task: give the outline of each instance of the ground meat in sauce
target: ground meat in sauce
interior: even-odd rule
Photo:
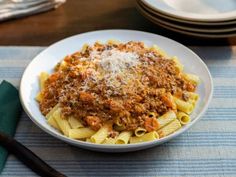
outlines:
[[[133,130],[139,127],[144,127],[144,121],[149,112],[154,112],[158,115],[162,115],[169,110],[175,110],[170,100],[167,95],[172,94],[184,100],[188,100],[188,96],[184,91],[194,91],[196,86],[183,78],[178,70],[174,61],[161,56],[155,51],[145,48],[142,42],[129,42],[125,44],[113,45],[95,43],[94,47],[89,47],[83,52],[78,52],[63,59],[66,65],[58,64],[55,69],[55,72],[46,81],[44,90],[42,92],[42,100],[40,103],[40,110],[45,116],[58,102],[62,110],[64,117],[72,115],[79,119],[83,120],[84,124],[89,125],[92,129],[97,130],[107,121],[112,121],[116,118],[119,117],[126,130]],[[139,57],[139,64],[134,66],[127,66],[124,71],[114,78],[114,84],[109,86],[105,78],[99,78],[93,74],[95,70],[99,74],[104,72],[97,63],[91,63],[91,58],[87,60],[93,51],[100,52],[115,49],[125,52],[135,52]],[[115,136],[115,133],[110,136]]]

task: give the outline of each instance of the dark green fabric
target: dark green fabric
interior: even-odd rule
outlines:
[[[14,135],[17,123],[20,116],[21,110],[21,106],[17,89],[12,85],[6,81],[3,81],[0,85],[0,131],[1,131],[11,136],[13,136]],[[0,175],[5,164],[7,157],[8,154],[6,150],[0,146]]]

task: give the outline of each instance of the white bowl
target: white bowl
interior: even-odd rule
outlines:
[[[90,32],[73,36],[60,41],[50,46],[35,57],[27,67],[23,75],[20,86],[20,96],[21,102],[25,111],[29,116],[33,122],[46,132],[59,139],[68,143],[82,148],[99,151],[108,152],[122,152],[133,151],[147,148],[162,144],[163,143],[170,140],[184,132],[194,124],[196,123],[206,110],[212,97],[213,89],[213,82],[209,70],[202,60],[193,52],[189,49],[181,44],[172,40],[162,36],[150,33],[128,30],[104,30],[100,31]],[[43,71],[52,72],[52,68],[67,55],[75,52],[81,49],[82,45],[86,43],[92,44],[98,40],[105,43],[108,39],[116,39],[122,42],[132,41],[143,41],[145,44],[150,45],[157,44],[171,56],[178,56],[180,60],[185,66],[185,71],[191,73],[198,75],[201,79],[201,83],[196,91],[200,96],[200,100],[191,116],[192,120],[189,124],[172,134],[159,140],[137,144],[119,145],[100,145],[71,139],[63,135],[46,123],[45,117],[40,112],[38,104],[35,100],[35,97],[39,90],[38,75]]]

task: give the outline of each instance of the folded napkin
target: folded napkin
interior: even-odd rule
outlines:
[[[31,15],[42,12],[50,10],[58,7],[65,2],[67,1],[65,0],[11,0],[13,1],[4,0],[2,1],[0,0],[0,21],[8,20],[9,19],[13,18],[17,18],[25,16]]]
[[[3,81],[0,85],[0,131],[10,136],[12,136],[14,135],[17,123],[20,116],[21,110],[21,106],[17,89],[9,83],[7,81]],[[0,175],[5,164],[6,160],[8,154],[6,150],[0,146]]]

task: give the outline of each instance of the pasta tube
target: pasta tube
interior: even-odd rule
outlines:
[[[158,133],[160,137],[163,137],[168,135],[176,131],[180,128],[181,128],[181,126],[180,122],[176,119],[175,119],[167,125],[162,128],[163,129],[158,130]]]
[[[196,104],[196,101],[191,99],[189,99],[188,102],[189,103],[193,105],[194,108]]]
[[[60,63],[59,70],[63,70],[66,69],[67,65],[67,64],[64,60]]]
[[[107,125],[105,125],[102,127],[92,136],[91,136],[90,140],[91,138],[91,142],[98,144],[101,144],[105,139],[108,135],[109,130],[109,126]]]
[[[124,131],[120,133],[117,138],[115,142],[115,144],[127,144],[128,143],[131,136],[132,136],[132,132],[130,131]]]
[[[168,57],[167,53],[156,45],[154,45],[149,49],[155,51],[162,56],[168,58]]]
[[[192,92],[188,92],[189,100],[187,101],[193,105],[194,108],[195,106],[195,105],[199,98],[199,95],[196,93]]]
[[[96,133],[95,131],[89,128],[78,128],[74,129],[70,129],[69,132],[69,137],[74,139],[78,139],[89,138]]]
[[[130,138],[130,142],[131,144],[135,143],[139,143],[148,141],[152,141],[156,139],[159,139],[159,135],[158,134],[156,131],[152,131],[152,132],[147,133],[142,136],[138,137],[132,137]]]
[[[54,112],[58,109],[59,109],[59,104],[56,104],[45,117],[48,119],[49,119],[49,117],[53,115]]]
[[[72,116],[71,115],[68,119],[68,121],[70,125],[72,128],[73,129],[84,127],[80,121],[74,117]]]
[[[157,118],[157,120],[159,124],[159,129],[163,127],[169,123],[169,122],[173,121],[176,117],[176,115],[174,111],[168,111],[168,112],[161,116]]]
[[[55,128],[59,130],[60,130],[60,128],[55,120],[53,116],[50,116],[47,120],[47,121],[49,124],[50,125]]]
[[[117,139],[113,138],[109,137],[111,138],[106,138],[103,143],[104,144],[115,144],[116,140]]]
[[[154,112],[148,112],[148,116],[154,118],[156,118],[156,113]]]
[[[193,83],[197,85],[198,83],[199,85],[200,79],[197,75],[192,74],[188,74],[184,73],[183,75],[185,78],[186,79]]]
[[[87,49],[89,47],[88,44],[85,44],[82,46],[81,53],[84,53]]]
[[[62,110],[58,109],[53,113],[53,116],[55,120],[60,128],[60,129],[63,133],[64,135],[69,136],[69,131],[71,128],[68,122],[68,120],[61,117],[61,111]]]
[[[114,123],[118,126],[122,126],[122,124],[120,118],[121,117],[116,117],[114,121]]]
[[[112,44],[110,45],[114,44],[117,45],[121,43],[117,40],[111,39],[107,41],[107,44]]]
[[[145,128],[138,127],[137,130],[136,128],[134,132],[135,136],[139,137],[144,135],[147,131]]]
[[[184,125],[189,123],[191,119],[189,115],[183,112],[179,111],[178,113],[177,111],[177,117],[181,124]]]
[[[180,72],[184,70],[183,69],[184,67],[176,56],[172,57],[172,60],[175,62],[176,66]]]
[[[187,92],[187,93],[189,97],[189,99],[196,101],[199,99],[199,95],[197,93],[191,92]]]
[[[42,100],[42,94],[43,93],[39,92],[36,97],[36,99],[35,97],[36,101],[41,102]]]
[[[117,131],[121,131],[125,130],[125,127],[123,125],[119,126],[120,125],[114,125],[114,129]]]
[[[194,107],[194,105],[188,102],[187,102],[175,97],[173,97],[175,102],[177,106],[177,109],[186,113],[189,114],[193,111]]]
[[[39,78],[40,76],[40,89],[42,90],[43,89],[45,85],[45,81],[48,79],[49,75],[49,74],[45,72],[41,72]]]

